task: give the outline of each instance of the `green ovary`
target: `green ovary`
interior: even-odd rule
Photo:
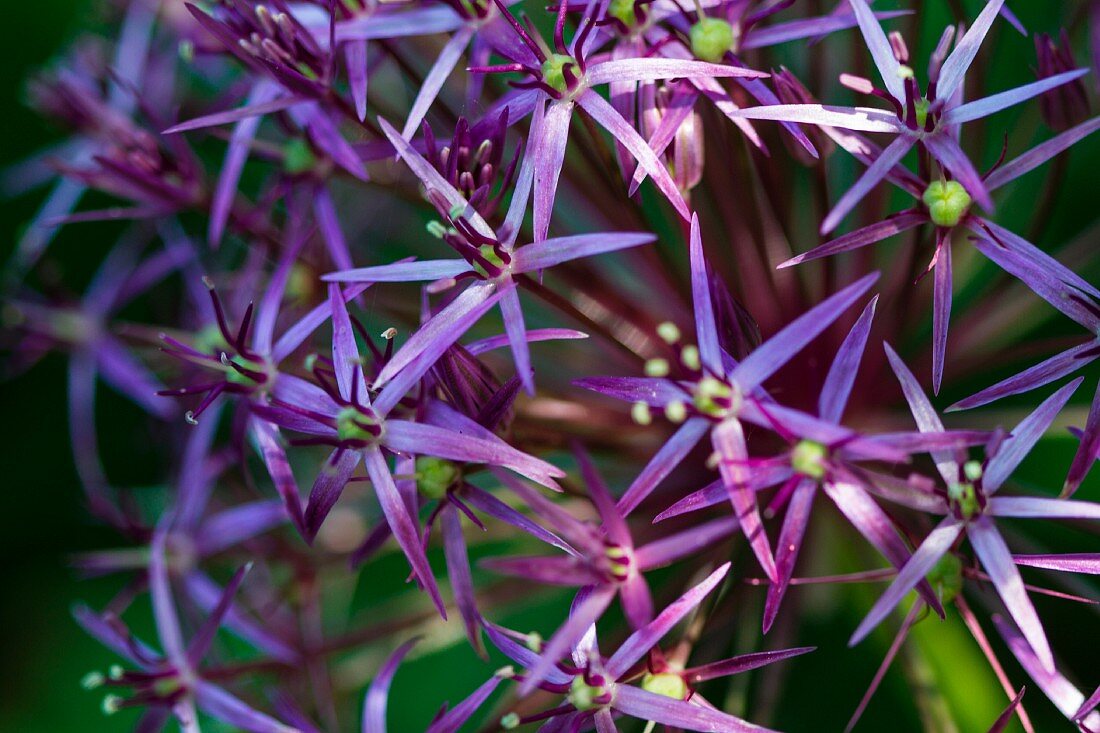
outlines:
[[[825,461],[828,451],[825,445],[809,440],[801,440],[794,448],[791,453],[791,466],[798,473],[819,480],[823,478],[826,471]]]
[[[367,429],[367,425],[376,426],[376,422],[355,407],[346,407],[340,411],[336,418],[338,438],[342,441],[352,441],[364,443],[370,443],[377,439],[377,434]]]
[[[682,676],[673,672],[653,673],[647,673],[643,677],[641,684],[642,689],[655,694],[679,700],[686,699],[688,691],[687,685]]]
[[[635,10],[634,0],[611,0],[607,10],[608,15],[618,20],[629,28],[633,27],[637,21]]]
[[[980,512],[980,504],[978,499],[977,492],[974,485],[969,483],[953,483],[948,486],[948,497],[952,505],[958,509],[963,518],[969,520]]]
[[[577,676],[572,680],[570,691],[567,696],[568,701],[579,711],[585,711],[604,706],[603,702],[598,702],[597,698],[604,696],[607,691],[604,687],[590,686],[582,676]]]
[[[713,63],[719,62],[724,56],[726,52],[732,50],[735,40],[735,33],[732,25],[724,20],[713,18],[702,18],[690,28],[690,40],[692,53],[698,59]]]
[[[453,463],[444,459],[424,456],[416,458],[417,489],[426,497],[432,499],[440,499],[444,497],[448,488],[453,484],[460,474],[458,467]]]
[[[565,77],[564,69],[567,65],[571,66],[575,76],[578,71],[578,66],[575,60],[570,56],[562,54],[551,54],[542,65],[541,69],[544,82],[553,89],[563,94],[568,92],[568,84]]]
[[[923,192],[922,199],[928,209],[931,220],[939,227],[955,227],[966,214],[973,200],[962,185],[956,181],[935,181]]]
[[[963,580],[961,559],[952,554],[946,554],[939,560],[926,577],[929,583],[938,593],[942,602],[946,604],[954,600],[962,588]]]

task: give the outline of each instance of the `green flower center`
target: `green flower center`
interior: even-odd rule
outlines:
[[[951,504],[965,520],[969,520],[979,513],[981,508],[976,489],[973,483],[966,482],[953,483],[948,486],[948,497]]]
[[[550,55],[542,65],[541,69],[544,82],[553,89],[563,94],[569,92],[569,86],[564,73],[564,69],[567,65],[572,67],[571,71],[575,77],[579,72],[579,68],[575,59],[568,55],[555,53]]]
[[[606,696],[608,691],[605,686],[590,686],[582,674],[573,678],[567,699],[577,711],[586,711],[601,707],[606,704]]]
[[[342,441],[365,444],[370,444],[376,441],[381,435],[381,424],[375,416],[369,414],[354,406],[349,406],[342,409],[336,418],[337,437]]]
[[[246,372],[244,374],[231,366],[226,366],[226,382],[248,388],[254,388],[261,384],[267,384],[274,375],[266,360],[259,359],[255,360],[237,356],[230,359],[227,354],[222,362],[231,361]]]
[[[631,569],[631,560],[630,553],[624,548],[616,544],[612,544],[607,547],[605,551],[605,555],[608,560],[608,570],[613,579],[619,582],[624,582],[628,579]]]
[[[926,98],[922,97],[915,101],[915,105],[916,120],[918,127],[923,128],[925,127],[930,106],[930,102]]]
[[[489,244],[479,246],[478,250],[481,257],[499,270],[505,269],[508,265],[497,253],[493,245]],[[474,270],[485,278],[493,277],[496,275],[490,275],[481,262],[475,261],[473,265]]]
[[[447,489],[453,484],[460,475],[460,470],[455,464],[447,460],[428,456],[422,456],[417,458],[415,463],[417,479],[417,488],[424,496],[430,499],[442,499],[446,494]]]
[[[687,685],[682,676],[673,672],[651,673],[647,672],[642,679],[641,688],[649,692],[678,700],[686,699],[688,691]]]
[[[713,417],[720,417],[730,412],[735,412],[740,406],[740,396],[730,384],[709,376],[700,380],[695,386],[692,400],[695,407],[700,413]]]
[[[791,453],[791,466],[796,472],[805,476],[819,480],[823,478],[826,472],[825,460],[828,454],[828,448],[822,444],[809,440],[801,440],[796,444]]]
[[[931,183],[922,195],[922,199],[928,209],[931,220],[939,227],[955,227],[967,212],[972,202],[971,197],[959,182],[953,181],[935,181]]]
[[[637,23],[634,0],[611,0],[607,10],[608,15],[618,20],[630,29]]]
[[[733,48],[736,38],[735,30],[731,24],[721,19],[715,18],[702,18],[691,27],[689,35],[692,53],[698,59],[713,63],[721,61],[725,54]]]
[[[956,555],[948,553],[943,556],[929,572],[925,577],[938,594],[942,603],[947,604],[954,600],[963,587],[962,562]]]

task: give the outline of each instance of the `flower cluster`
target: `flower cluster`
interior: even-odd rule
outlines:
[[[915,31],[949,16],[918,0],[887,10],[861,0],[820,3],[762,0],[560,0],[549,8],[510,0],[117,0],[109,4],[115,34],[90,40],[32,83],[32,103],[72,132],[68,141],[16,169],[21,181],[53,185],[6,266],[4,318],[12,368],[25,369],[51,351],[67,355],[70,445],[89,513],[118,534],[121,546],[77,556],[84,574],[111,577],[118,595],[102,609],[77,605],[74,619],[120,660],[84,678],[108,714],[138,707],[137,730],[199,730],[211,720],[256,733],[387,729],[391,685],[415,658],[466,643],[485,662],[440,675],[473,680],[469,697],[449,706],[425,683],[416,694],[440,713],[416,719],[434,733],[480,723],[491,729],[764,731],[785,724],[767,705],[749,706],[726,678],[762,668],[774,697],[779,671],[817,655],[842,668],[849,649],[815,648],[800,585],[825,586],[840,597],[857,584],[883,583],[846,628],[854,647],[885,623],[897,632],[848,725],[854,726],[917,624],[958,623],[1004,692],[989,730],[1035,729],[1022,698],[1079,730],[1100,733],[1100,680],[1062,662],[1041,595],[1084,604],[1098,602],[1100,503],[1075,495],[1100,454],[1100,386],[1086,418],[1069,404],[1100,352],[1100,290],[1087,279],[1088,252],[1052,253],[1036,244],[1053,215],[1071,149],[1100,128],[1090,111],[1096,80],[1075,62],[1075,27],[1035,34],[1032,80],[984,93],[993,38],[1029,32],[1002,0],[965,5],[919,65]],[[120,485],[98,439],[108,417],[95,408],[100,380],[137,406],[164,461],[163,491]],[[56,234],[97,221],[119,235],[79,296],[55,274],[70,255]],[[1018,420],[1004,412],[968,412],[949,430],[910,365],[918,361],[933,393],[961,396],[947,411],[966,410],[1051,385],[1054,391]],[[1061,352],[989,386],[989,376],[1050,346],[1027,335],[1057,311],[1088,331]],[[1080,422],[1073,461],[1063,467],[1043,453],[1041,486],[1016,471],[1055,423]],[[1038,168],[1050,172],[1027,239],[995,198]],[[1100,656],[1094,617],[1073,632],[1089,660]],[[1018,135],[1001,111],[1027,108],[1032,129]],[[832,190],[847,164],[838,147],[860,167],[850,186]],[[956,290],[967,314],[947,338]],[[149,606],[156,644],[137,637]],[[942,686],[924,672],[912,694]],[[986,161],[986,139],[996,139],[1001,156]]]

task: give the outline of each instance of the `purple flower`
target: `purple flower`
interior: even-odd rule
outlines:
[[[922,92],[909,64],[908,51],[900,36],[893,34],[888,38],[864,0],[849,0],[885,88],[877,88],[868,80],[844,75],[841,80],[857,91],[875,96],[891,104],[892,111],[871,108],[805,104],[764,106],[738,111],[737,116],[829,126],[858,131],[892,133],[895,138],[853,186],[845,192],[821,225],[821,233],[829,233],[914,146],[919,144],[945,169],[982,208],[990,211],[994,207],[986,185],[958,142],[959,127],[966,122],[979,119],[1082,77],[1088,70],[1077,69],[968,103],[962,101],[962,80],[1005,0],[990,0],[952,52],[948,53],[955,29],[947,28],[929,62],[927,88]]]
[[[1078,379],[1057,391],[1019,424],[1011,434],[992,449],[989,459],[983,463],[967,459],[957,451],[937,451],[932,454],[943,481],[943,487],[932,491],[914,489],[909,497],[894,497],[916,509],[947,515],[925,539],[852,636],[851,644],[861,641],[941,559],[964,532],[1010,614],[1019,626],[1044,669],[1054,670],[1053,656],[1040,621],[1028,596],[1011,554],[994,522],[993,517],[1064,519],[1100,519],[1100,504],[1044,498],[996,496],[997,492],[1041,436],[1080,383]],[[921,432],[942,432],[943,426],[915,379],[888,344],[887,353]]]
[[[169,583],[166,553],[166,534],[158,530],[152,541],[149,570],[149,584],[157,633],[163,652],[157,652],[130,633],[113,613],[98,614],[83,605],[73,609],[76,619],[86,631],[137,669],[112,668],[107,676],[95,673],[84,679],[87,688],[133,689],[129,699],[112,693],[105,697],[103,707],[108,714],[127,707],[147,707],[140,724],[143,730],[160,730],[170,716],[174,716],[183,731],[199,732],[196,709],[236,727],[257,733],[292,733],[296,730],[253,708],[221,687],[203,678],[199,665],[208,652],[218,630],[231,610],[235,593],[245,578],[247,567],[237,571],[208,616],[188,643],[184,641]]]
[[[553,659],[543,679],[532,673],[516,674],[515,679],[521,682],[521,692],[535,687],[564,696],[562,704],[526,719],[511,713],[500,722],[507,730],[523,723],[546,720],[550,730],[580,729],[592,724],[602,733],[615,730],[614,717],[621,716],[659,723],[674,728],[697,731],[721,731],[729,733],[767,730],[720,711],[691,690],[688,680],[695,682],[731,674],[809,651],[805,649],[778,651],[762,659],[750,660],[734,658],[673,674],[665,670],[645,674],[638,685],[630,684],[639,677],[633,670],[638,662],[719,583],[729,570],[728,562],[667,607],[649,623],[638,629],[610,656],[603,655],[597,646],[594,627],[586,623],[584,636],[573,649],[568,663]],[[527,637],[490,624],[486,629],[494,644],[516,663],[531,670],[543,667],[548,649],[533,651],[521,641]],[[588,598],[577,597],[573,612],[588,602]]]
[[[679,365],[660,359],[649,362],[646,368],[651,377],[607,377],[578,380],[580,386],[634,403],[633,416],[643,424],[652,420],[651,408],[661,408],[668,419],[682,425],[642,471],[618,502],[624,515],[636,508],[708,432],[722,480],[743,531],[767,576],[777,582],[779,577],[756,502],[742,420],[824,445],[858,439],[858,435],[828,420],[822,420],[776,404],[762,391],[762,384],[861,297],[877,279],[877,273],[865,277],[828,298],[778,332],[739,363],[720,348],[697,217],[691,224],[691,266],[697,345],[679,345],[680,331],[672,323],[664,329],[669,341],[680,348]],[[897,457],[897,452],[881,445],[882,457]]]
[[[885,174],[885,179],[917,199],[916,207],[895,213],[885,219],[834,239],[780,264],[782,268],[871,245],[918,226],[931,223],[935,226],[935,247],[926,272],[933,272],[933,392],[938,395],[943,374],[952,301],[952,235],[959,229],[993,241],[1016,258],[1027,273],[1026,283],[1067,283],[1099,298],[1100,292],[1080,277],[1034,245],[989,219],[970,211],[970,198],[960,182],[941,175],[936,179],[926,172],[922,177],[914,174],[897,161]],[[1075,127],[1021,155],[1003,166],[999,166],[982,178],[986,187],[991,192],[1013,181],[1064,151],[1100,128],[1100,117]],[[841,145],[872,167],[885,155],[872,143],[856,133],[849,133],[839,138]],[[930,171],[926,159],[921,166],[921,171]]]
[[[465,279],[472,283],[418,330],[381,370],[373,384],[376,389],[392,384],[393,395],[405,390],[418,380],[448,347],[499,301],[519,378],[530,394],[534,392],[526,330],[516,285],[526,276],[567,261],[651,243],[655,236],[638,233],[604,233],[557,238],[519,247],[515,247],[526,196],[513,197],[505,225],[506,236],[500,238],[466,199],[400,135],[385,120],[379,121],[394,147],[427,189],[429,198],[447,221],[429,229],[457,252],[461,259],[416,261],[356,269],[325,275],[325,281],[369,283],[381,282],[429,281],[432,292],[447,288]]]

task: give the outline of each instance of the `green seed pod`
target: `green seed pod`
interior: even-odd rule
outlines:
[[[933,181],[922,195],[922,199],[928,209],[931,220],[939,227],[955,227],[967,212],[972,202],[971,197],[960,183],[953,181]]]
[[[731,24],[718,18],[702,18],[690,28],[690,40],[692,53],[698,59],[713,63],[721,61],[727,51],[733,48],[735,37],[734,30]]]

